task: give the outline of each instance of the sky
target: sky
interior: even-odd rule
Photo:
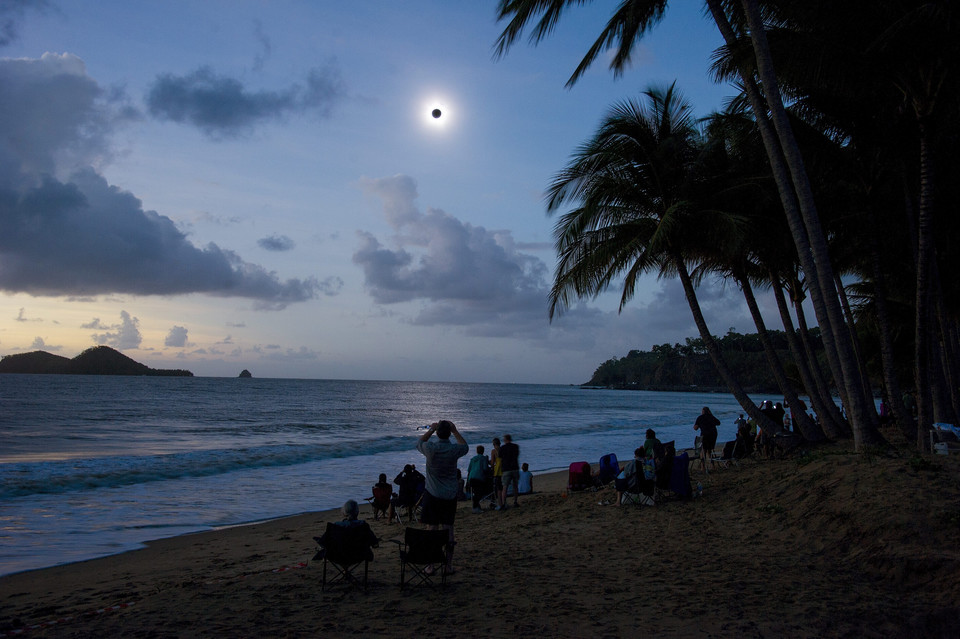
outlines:
[[[693,0],[671,3],[667,17],[637,48],[628,71],[616,79],[603,58],[571,89],[564,85],[615,6],[607,1],[569,10],[552,36],[534,47],[524,39],[498,59],[493,48],[504,25],[496,21],[497,0],[318,2],[303,0],[0,0],[0,356],[40,350],[68,357],[102,343],[152,367],[190,369],[195,375],[235,377],[246,368],[256,377],[583,384],[605,359],[698,335],[678,281],[647,278],[621,313],[617,291],[579,302],[550,322],[547,299],[555,263],[552,217],[546,214],[543,191],[612,105],[654,86],[675,82],[700,116],[721,108],[734,89],[713,83],[708,66],[721,38]],[[709,281],[698,291],[713,334],[755,331],[737,291]]]

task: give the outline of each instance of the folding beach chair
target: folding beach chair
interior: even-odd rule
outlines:
[[[568,490],[575,491],[584,490],[594,486],[590,463],[583,461],[570,464],[568,478]]]
[[[634,466],[635,472],[631,473],[631,477],[618,478],[615,480],[618,490],[622,491],[622,503],[630,503],[637,506],[652,506],[656,504],[656,487],[655,480],[646,477],[646,469],[639,463]]]
[[[400,565],[400,588],[403,589],[407,584],[415,582],[415,585],[427,585],[434,587],[434,579],[439,573],[441,581],[441,586],[445,585],[448,549],[450,544],[449,531],[444,529],[436,530],[427,530],[408,527],[405,531],[403,542],[397,539],[391,540],[399,545]],[[407,579],[407,566],[412,572]]]
[[[422,483],[418,485],[415,493],[408,496],[407,502],[400,502],[399,496],[395,504],[395,516],[398,523],[403,524],[405,523],[402,515],[402,511],[406,511],[407,518],[409,523],[419,522],[421,517],[423,502],[423,498],[425,491],[425,487]]]
[[[661,498],[668,492],[681,499],[690,499],[692,496],[692,491],[689,468],[689,455],[685,452],[674,457],[671,465],[669,474],[664,473],[663,477],[664,483],[660,484],[658,478],[658,490],[661,494]]]
[[[349,526],[328,522],[324,534],[314,539],[320,547],[313,558],[314,561],[323,560],[322,592],[327,586],[340,582],[367,590],[368,563],[373,559],[372,548],[378,546],[379,540],[374,534],[367,523],[361,521]],[[327,575],[328,564],[337,572],[328,582]],[[353,572],[362,564],[363,566],[362,582]]]
[[[613,452],[600,458],[599,463],[599,480],[601,485],[606,485],[616,477],[620,472],[619,464],[616,456]]]
[[[692,464],[696,463],[700,459],[702,448],[702,436],[696,435],[694,442],[694,446],[693,455],[689,457],[689,463]]]
[[[389,517],[390,508],[394,495],[392,487],[388,486],[374,485],[372,489],[372,496],[365,499],[371,504],[375,520],[379,520],[382,517]]]

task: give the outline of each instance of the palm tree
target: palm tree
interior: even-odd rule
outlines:
[[[880,441],[875,425],[876,414],[869,411],[859,378],[859,373],[837,298],[825,240],[802,159],[786,118],[756,0],[743,0],[764,91],[748,91],[760,123],[770,112],[772,124],[763,138],[772,161],[779,160],[781,170],[775,171],[785,207],[791,213],[791,228],[804,268],[810,274],[810,287],[818,320],[824,329],[824,343],[836,380],[848,390],[850,411],[853,418],[855,445],[859,447]],[[573,85],[604,50],[616,46],[617,50],[610,65],[616,75],[622,73],[627,64],[635,42],[665,15],[667,0],[624,0],[567,83]],[[554,29],[564,10],[570,6],[584,4],[589,0],[500,0],[498,19],[509,20],[497,43],[497,55],[503,55],[536,16],[541,17],[531,35],[533,43],[539,42]],[[709,0],[708,4],[715,17],[726,16],[719,0]],[[753,69],[740,68],[745,85],[756,85]]]
[[[743,233],[737,219],[707,207],[710,181],[701,164],[701,141],[690,108],[673,87],[645,91],[646,103],[629,100],[616,104],[602,122],[596,135],[578,149],[568,166],[559,173],[548,190],[548,211],[552,213],[573,202],[577,206],[561,216],[554,229],[559,258],[550,295],[550,318],[564,310],[574,298],[599,295],[623,276],[620,310],[633,296],[638,278],[654,270],[661,275],[678,275],[700,335],[717,369],[744,410],[771,433],[778,430],[755,406],[733,375],[707,325],[699,305],[690,265],[709,243]]]

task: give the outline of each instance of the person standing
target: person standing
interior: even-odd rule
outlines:
[[[498,506],[502,507],[504,502],[501,498],[502,490],[502,460],[500,456],[501,444],[500,439],[495,437],[492,441],[492,446],[489,463],[493,471],[493,487]]]
[[[441,420],[434,423],[418,440],[416,447],[426,458],[426,480],[421,521],[434,531],[442,527],[448,531],[447,564],[446,569],[447,573],[453,573],[452,557],[455,542],[454,525],[457,506],[458,481],[457,474],[457,460],[468,453],[469,449],[467,443],[453,423],[447,420]],[[433,434],[437,434],[437,440],[430,441]],[[455,437],[456,443],[450,442],[451,434]]]
[[[500,509],[506,509],[506,500],[509,488],[512,485],[513,486],[514,506],[519,506],[518,500],[519,490],[519,446],[512,442],[512,436],[508,434],[503,435],[504,442],[500,450],[502,477],[502,490],[501,505]]]
[[[708,407],[703,407],[701,415],[697,418],[693,427],[695,431],[699,430],[702,436],[701,445],[701,457],[700,455],[701,468],[705,473],[707,472],[706,463],[707,458],[711,460],[711,465],[715,467],[715,463],[712,458],[713,451],[715,447],[718,434],[717,426],[721,423],[712,413]]]
[[[479,444],[476,448],[476,455],[472,457],[469,463],[467,477],[471,492],[473,504],[473,513],[481,513],[480,501],[484,497],[488,490],[488,475],[490,470],[487,458],[484,454],[484,446]]]

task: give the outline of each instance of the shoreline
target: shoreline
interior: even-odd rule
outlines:
[[[520,496],[521,507],[472,515],[470,501],[460,503],[457,518],[456,571],[444,590],[398,589],[399,560],[389,539],[402,535],[402,527],[370,519],[370,505],[359,500],[363,514],[382,541],[369,565],[369,591],[320,590],[321,564],[310,561],[323,524],[340,516],[336,508],[155,540],[136,551],[0,577],[0,638],[35,626],[47,637],[120,637],[146,633],[153,637],[278,635],[294,637],[363,635],[393,637],[472,633],[487,636],[607,637],[646,634],[661,636],[955,636],[960,628],[960,609],[953,594],[960,588],[960,551],[956,543],[960,517],[960,457],[924,456],[925,464],[914,463],[909,455],[867,458],[833,444],[813,453],[808,461],[745,461],[739,467],[691,476],[704,484],[704,498],[686,502],[668,501],[655,507],[612,507],[613,489],[565,493],[566,470],[536,476],[534,494]]]

